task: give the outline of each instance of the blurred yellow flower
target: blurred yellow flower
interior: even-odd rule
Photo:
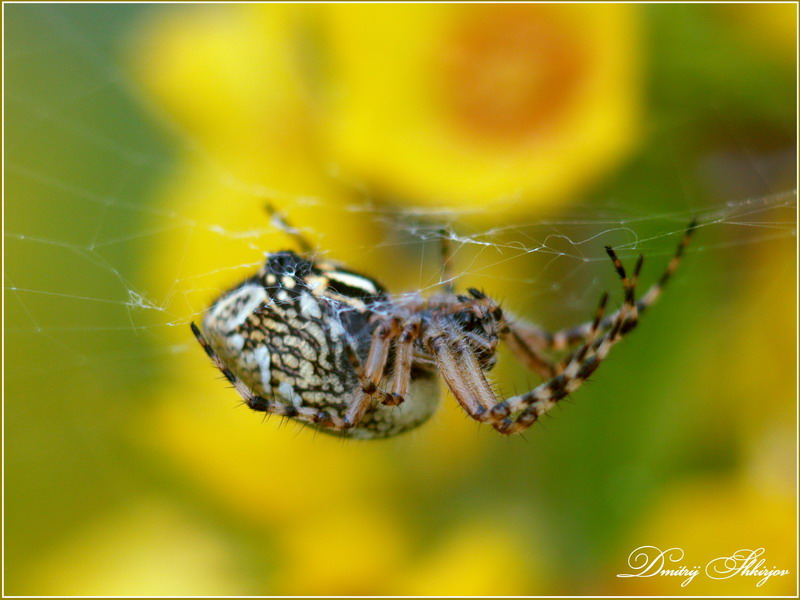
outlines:
[[[638,32],[637,7],[622,5],[518,4],[477,4],[402,5],[381,4],[364,6],[332,5],[323,26],[324,61],[328,77],[324,93],[317,95],[328,154],[348,173],[367,182],[384,196],[440,206],[517,202],[523,205],[550,203],[577,193],[621,161],[635,141],[639,114]]]
[[[167,14],[161,12],[143,23],[129,64],[146,91],[156,115],[168,114],[166,121],[181,142],[191,159],[205,152],[236,175],[249,177],[263,173],[264,180],[274,184],[311,175],[309,120],[308,113],[293,65],[291,31],[298,7],[277,4],[266,7],[240,6],[233,9],[221,6],[196,6],[191,10],[177,10]],[[240,169],[241,160],[248,166]],[[259,168],[249,167],[255,161]]]
[[[381,502],[362,502],[340,507],[327,507],[322,504],[295,521],[287,521],[278,533],[284,567],[277,576],[275,593],[291,595],[342,595],[353,596],[386,594],[397,573],[407,571],[408,553],[407,526],[391,518],[393,500],[389,499]],[[368,493],[361,496],[365,500],[369,497]]]
[[[256,584],[236,563],[234,547],[207,524],[193,521],[182,508],[165,504],[154,497],[134,497],[126,509],[104,515],[40,558],[28,578],[26,593],[31,595],[76,596],[105,596],[126,595],[133,596],[196,595],[246,595],[252,593]]]
[[[629,553],[646,544],[664,550],[677,547],[685,552],[683,559],[673,564],[668,562],[664,569],[676,569],[685,564],[689,569],[700,567],[700,573],[685,587],[679,586],[685,578],[668,576],[618,578],[606,593],[613,595],[688,595],[692,596],[715,595],[762,595],[769,596],[790,595],[794,593],[796,559],[795,544],[788,532],[796,530],[794,494],[776,495],[741,482],[705,478],[677,486],[659,498],[646,522],[642,523],[628,539],[628,547],[618,550],[618,562],[607,567],[605,573],[632,573],[626,563]],[[762,578],[751,576],[734,576],[724,579],[715,579],[706,575],[704,568],[713,559],[730,556],[742,549],[754,550],[764,548],[765,569],[789,569],[790,576],[772,577],[759,588],[755,584]]]
[[[495,522],[487,514],[473,516],[472,520],[450,534],[439,547],[419,557],[416,565],[402,575],[395,588],[399,593],[414,596],[456,595],[473,596],[524,595],[539,589],[546,578],[544,562],[532,554],[530,540],[521,541],[507,527]]]
[[[382,496],[386,481],[375,455],[383,454],[381,445],[367,446],[357,443],[345,443],[340,439],[307,431],[300,433],[298,424],[292,420],[280,428],[278,418],[265,425],[263,416],[242,407],[235,393],[216,382],[212,372],[198,378],[194,363],[198,362],[196,353],[188,353],[184,362],[186,377],[181,378],[180,401],[172,402],[165,396],[148,423],[158,450],[165,450],[179,461],[182,470],[206,483],[208,492],[264,528],[298,524],[313,514],[334,514],[355,509],[356,499],[369,497],[382,505],[390,504],[390,498]],[[186,402],[198,398],[190,413],[186,412]],[[168,396],[178,397],[177,391],[170,388]]]

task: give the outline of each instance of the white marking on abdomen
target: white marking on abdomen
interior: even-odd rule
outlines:
[[[281,395],[286,401],[290,402],[296,406],[300,407],[302,403],[302,399],[295,391],[292,386],[287,382],[285,381],[280,383],[278,390]]]
[[[308,317],[320,319],[321,315],[321,310],[316,300],[308,293],[303,293],[300,297],[300,306],[302,314]]]
[[[259,368],[263,390],[269,390],[271,381],[271,356],[268,348],[262,345],[255,349],[253,353],[257,364]]]
[[[234,291],[217,303],[209,314],[206,320],[206,326],[216,330],[222,333],[226,333],[238,327],[263,303],[269,299],[262,285],[248,284]],[[237,302],[242,305],[236,307]]]
[[[228,337],[228,345],[229,349],[236,351],[241,351],[244,346],[245,340],[243,336],[239,334],[235,334]]]

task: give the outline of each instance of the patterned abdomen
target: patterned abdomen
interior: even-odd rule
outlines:
[[[297,407],[312,407],[343,418],[360,384],[348,355],[348,344],[352,346],[358,359],[365,362],[371,343],[370,317],[373,309],[386,300],[383,290],[377,283],[349,271],[337,270],[332,264],[308,262],[290,252],[270,255],[262,272],[222,296],[211,306],[203,324],[208,341],[235,374],[258,395]],[[414,427],[427,420],[438,404],[438,387],[430,372],[415,370],[406,402],[396,408],[375,402],[366,412],[357,426],[340,434],[348,437],[363,438],[387,437]],[[393,363],[391,352],[385,376],[390,377]]]
[[[265,397],[278,399],[298,406],[303,405],[334,410],[344,405],[357,380],[344,352],[343,329],[321,319],[324,308],[319,300],[306,291],[296,303],[288,295],[282,300],[270,297],[264,287],[257,281],[251,281],[229,292],[214,304],[204,322],[204,328],[212,344],[224,359],[234,366],[238,376],[255,391]]]

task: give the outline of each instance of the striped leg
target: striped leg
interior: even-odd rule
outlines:
[[[536,373],[545,379],[549,379],[557,374],[557,365],[546,356],[529,343],[530,336],[526,336],[520,333],[515,323],[508,323],[507,331],[501,336],[504,342],[520,362],[528,369]]]
[[[599,308],[595,319],[591,322],[583,345],[558,363],[555,369],[557,374],[563,373],[567,366],[575,360],[581,360],[588,350],[596,350],[601,341],[595,341],[598,331],[614,327],[617,320],[620,322],[619,331],[614,343],[622,336],[633,330],[638,323],[638,304],[635,298],[635,289],[643,263],[643,256],[639,256],[630,281],[621,262],[612,248],[606,246],[606,251],[611,259],[623,283],[625,300],[622,307],[614,314],[615,318],[610,323],[606,320],[601,320],[604,304]],[[597,315],[601,315],[599,319]]]
[[[567,366],[561,374],[528,393],[510,399],[494,407],[490,412],[494,418],[490,421],[498,432],[508,435],[519,432],[531,426],[560,400],[579,388],[582,384],[599,366],[615,343],[623,337],[620,332],[624,320],[619,319],[609,332],[602,336],[595,347],[590,340],[586,342],[578,354]],[[509,416],[519,408],[523,409],[515,419]]]
[[[514,325],[509,325],[503,339],[507,346],[526,367],[542,376],[546,379],[550,379],[563,372],[565,365],[573,359],[572,355],[569,360],[553,363],[544,355],[527,345],[524,340],[515,330]],[[586,344],[595,338],[603,315],[608,298],[608,294],[604,293],[595,314],[590,333],[586,339]]]
[[[600,338],[596,340],[602,322],[607,295],[603,296],[594,318],[589,327],[584,344],[566,361],[558,366],[559,374],[528,393],[502,402],[492,409],[495,418],[502,417],[502,421],[491,423],[500,432],[506,434],[516,433],[529,427],[560,400],[574,391],[592,374],[606,357],[614,345],[635,328],[638,319],[635,289],[643,262],[643,257],[639,257],[630,279],[612,248],[605,247],[623,283],[625,298],[623,305],[616,313],[609,330]],[[521,409],[515,419],[510,416]]]
[[[598,367],[616,343],[623,338],[624,332],[632,330],[636,323],[637,311],[635,296],[635,287],[642,264],[641,256],[630,279],[614,251],[608,247],[608,252],[622,281],[625,292],[625,301],[622,308],[618,310],[609,330],[597,340],[608,296],[604,294],[589,328],[583,344],[559,374],[529,392],[499,402],[479,366],[473,351],[467,344],[446,344],[447,334],[441,334],[428,340],[427,344],[436,358],[440,373],[457,400],[470,416],[479,421],[491,424],[495,429],[504,434],[516,433],[530,426],[561,399],[576,390]]]
[[[560,351],[584,342],[591,333],[592,321],[553,333],[549,332],[534,325],[511,320],[510,325],[521,342],[536,352],[546,351]],[[697,226],[697,221],[693,220],[687,227],[669,264],[657,282],[651,286],[641,299],[636,302],[636,311],[639,316],[653,305],[676,270]],[[618,316],[618,313],[614,313],[605,317],[600,326],[601,331],[610,328]]]
[[[424,342],[434,356],[440,374],[457,401],[469,416],[478,421],[485,421],[491,407],[497,403],[496,395],[487,381],[474,352],[464,340],[460,340],[456,343],[448,342],[452,338],[443,330],[430,331]]]
[[[436,358],[440,373],[458,402],[473,419],[490,424],[502,434],[516,433],[530,426],[561,399],[578,388],[597,368],[613,346],[621,338],[620,331],[625,319],[621,315],[609,332],[602,336],[596,346],[590,340],[585,343],[578,355],[561,374],[542,384],[530,392],[499,402],[491,386],[480,369],[474,353],[465,345],[450,345],[445,342],[445,335],[433,339],[428,343]],[[516,418],[511,418],[513,413],[519,413]]]
[[[551,361],[538,349],[530,344],[530,340],[515,322],[506,322],[503,340],[522,363],[528,368],[544,377],[549,379],[563,372],[566,365],[572,361],[575,356],[588,351],[582,348],[571,354],[568,358],[557,363]],[[623,283],[625,301],[621,310],[614,314],[620,316],[624,310],[624,322],[621,330],[623,334],[633,329],[637,323],[638,313],[634,290],[643,264],[643,256],[639,257],[631,279],[629,279],[623,266],[613,249],[607,246],[606,251]],[[606,329],[611,326],[612,321],[605,327],[601,327],[601,320],[609,296],[604,293],[594,319],[586,323],[586,329],[580,336],[585,346],[591,343],[595,338],[599,329]]]
[[[506,402],[509,406],[509,411],[501,422],[492,424],[498,431],[505,434],[513,434],[528,428],[534,423],[559,400],[578,388],[591,374],[607,355],[612,345],[622,337],[621,330],[624,322],[621,318],[596,346],[593,342],[598,332],[608,295],[604,294],[592,324],[592,328],[584,344],[564,367],[559,366],[559,375],[530,392],[529,397],[519,403],[530,403],[515,419],[510,418],[512,400]],[[498,415],[505,414],[505,410],[497,409]]]

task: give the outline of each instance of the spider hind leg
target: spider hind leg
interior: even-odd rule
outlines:
[[[510,318],[507,322],[511,330],[511,335],[519,340],[505,340],[512,349],[516,346],[526,346],[532,353],[536,353],[541,360],[547,360],[541,352],[548,351],[562,351],[574,346],[584,343],[591,331],[592,322],[588,321],[578,325],[554,332],[547,331],[535,325]],[[686,228],[669,263],[657,281],[643,295],[635,304],[637,318],[654,304],[677,269],[684,254],[698,225],[697,220],[692,220]],[[631,286],[635,286],[641,266],[642,257],[634,269],[633,276],[626,285],[623,277],[623,283],[627,299]],[[614,313],[605,317],[599,326],[602,331],[611,327],[618,314]],[[621,265],[612,249],[614,267],[619,274]],[[630,331],[636,324],[635,320],[623,328],[624,333]],[[531,368],[536,372],[542,373],[535,368]]]

